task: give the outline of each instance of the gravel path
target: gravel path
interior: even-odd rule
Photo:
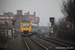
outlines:
[[[10,44],[10,50],[27,50],[26,47],[26,46],[23,40],[21,35],[19,33],[18,37],[15,38]]]

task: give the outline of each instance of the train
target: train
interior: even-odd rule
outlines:
[[[20,23],[20,31],[23,37],[24,36],[30,36],[36,33],[37,33],[38,28],[37,30],[37,24],[34,24],[28,21],[24,21]]]

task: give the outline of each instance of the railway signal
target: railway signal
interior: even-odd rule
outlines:
[[[50,28],[52,34],[53,32],[54,20],[55,20],[54,17],[50,17],[49,20],[51,23],[51,27]]]
[[[12,25],[14,25],[14,22],[12,20]]]
[[[14,25],[16,21],[17,20],[12,20],[12,25]]]
[[[15,33],[15,24],[16,20],[12,20],[13,29],[13,33]]]
[[[54,26],[54,17],[50,17],[49,19],[51,23],[51,26]]]

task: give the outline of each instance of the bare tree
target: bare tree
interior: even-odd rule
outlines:
[[[61,10],[64,15],[65,15],[67,20],[69,21],[75,26],[75,0],[67,0],[67,2],[63,1],[63,6]],[[73,28],[75,29],[75,27]]]

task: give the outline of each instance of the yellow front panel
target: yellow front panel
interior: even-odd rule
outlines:
[[[32,32],[31,31],[31,24],[30,22],[30,27],[22,27],[22,21],[21,23],[21,32],[26,31]]]
[[[31,28],[23,28],[21,29],[22,33],[23,31],[27,31],[31,32]]]

